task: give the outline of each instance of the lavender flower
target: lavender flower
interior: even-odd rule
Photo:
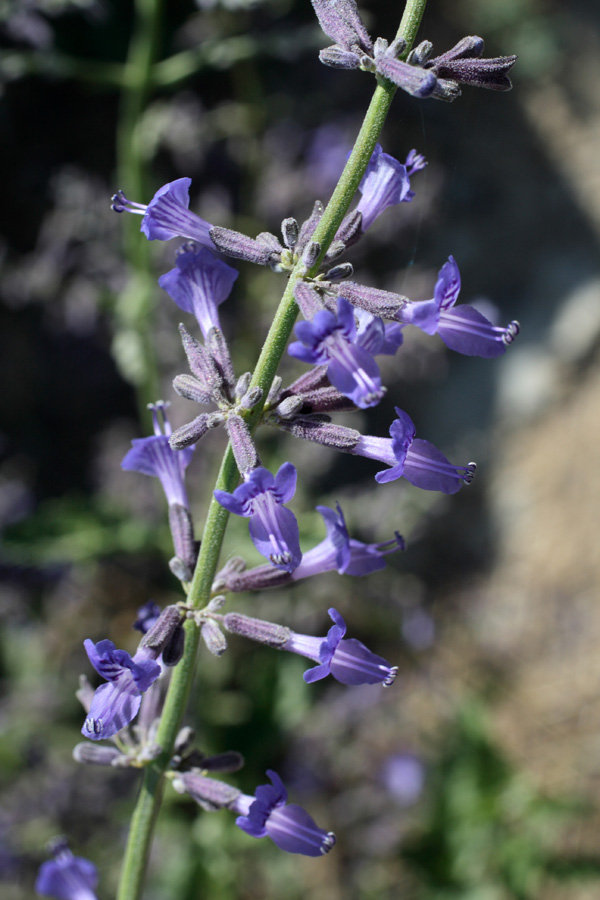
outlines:
[[[387,757],[383,765],[381,775],[382,780],[389,793],[401,807],[409,807],[417,802],[423,791],[425,780],[425,768],[421,759],[413,754],[404,752],[398,752]]]
[[[195,315],[205,339],[212,327],[220,330],[220,325],[217,307],[229,296],[233,285],[238,276],[237,270],[218,259],[204,247],[196,248],[194,242],[182,245],[177,254],[175,268],[159,278],[159,284],[171,297],[181,309]]]
[[[471,306],[463,305],[453,309],[460,291],[461,283],[459,268],[451,255],[439,272],[433,299],[426,301],[406,304],[397,312],[397,317],[401,322],[415,325],[428,334],[438,334],[449,348],[465,355],[492,358],[503,354],[519,332],[519,323],[513,320],[507,327],[496,327],[481,313]]]
[[[356,445],[347,452],[387,463],[391,468],[378,473],[375,478],[378,483],[384,483],[404,477],[412,484],[424,490],[434,490],[449,494],[457,492],[463,484],[471,482],[476,468],[475,463],[470,463],[466,466],[453,466],[441,452],[432,444],[425,440],[415,438],[416,430],[414,424],[408,414],[396,407],[397,418],[389,428],[391,439],[361,435]]]
[[[160,402],[149,406],[152,412],[154,431],[154,436],[132,440],[132,446],[120,464],[125,471],[133,471],[159,478],[169,505],[169,522],[176,554],[170,564],[173,573],[183,581],[189,581],[197,555],[197,547],[194,540],[193,526],[184,479],[185,470],[191,460],[194,448],[189,447],[177,452],[170,447],[169,438],[172,432],[166,413],[167,404]],[[162,425],[159,419],[159,412],[162,416]]]
[[[246,481],[232,493],[215,489],[214,494],[217,501],[230,512],[250,519],[249,524],[250,536],[258,551],[276,567],[290,572],[298,566],[302,557],[299,541],[298,525],[294,514],[283,505],[294,496],[296,485],[296,468],[290,463],[286,462],[280,468],[275,476],[265,468],[259,467],[251,471]]]
[[[305,553],[299,566],[292,574],[292,581],[329,571],[336,570],[341,574],[356,576],[366,575],[385,567],[384,556],[399,549],[404,549],[404,540],[397,531],[394,538],[382,544],[368,544],[349,537],[343,513],[340,505],[336,504],[336,511],[324,506],[318,506],[317,510],[323,518],[327,531],[326,539]]]
[[[422,169],[426,164],[424,158],[411,149],[404,166],[390,155],[383,152],[381,145],[377,144],[358,188],[362,196],[356,209],[362,214],[362,222],[361,226],[363,233],[370,227],[378,216],[389,206],[411,201],[415,196],[410,187],[410,175]]]
[[[98,880],[97,870],[94,864],[84,858],[74,856],[68,848],[65,842],[61,840],[55,846],[53,853],[54,858],[43,863],[39,871],[34,888],[38,894],[55,898],[59,900],[98,900],[95,891]]]
[[[301,564],[291,573],[273,570],[273,567],[264,565],[241,571],[234,567],[221,573],[224,578],[223,589],[235,592],[250,590],[262,590],[280,586],[304,578],[330,571],[337,570],[339,574],[358,576],[366,575],[385,567],[384,556],[399,549],[405,550],[404,538],[397,531],[393,539],[383,543],[367,544],[349,537],[341,507],[337,504],[337,512],[324,506],[316,507],[324,520],[328,535],[322,542],[303,554]]]
[[[131,722],[139,711],[142,695],[161,674],[161,666],[156,662],[157,652],[147,647],[140,647],[133,658],[126,651],[117,649],[111,640],[102,640],[96,644],[87,638],[83,645],[95,670],[108,681],[96,689],[90,708],[82,729],[82,734],[92,740],[99,740],[111,737]]]
[[[112,197],[112,208],[116,213],[126,212],[143,216],[140,229],[146,236],[148,240],[168,240],[174,237],[182,237],[195,241],[204,246],[215,249],[209,233],[212,226],[200,217],[189,211],[189,188],[192,180],[186,177],[178,179],[161,187],[147,205],[128,200],[121,189]]]
[[[228,613],[222,619],[228,631],[242,635],[252,640],[304,656],[320,664],[304,673],[303,678],[308,683],[323,679],[330,674],[338,681],[347,685],[375,684],[392,685],[397,673],[397,667],[390,666],[385,659],[373,653],[359,641],[355,639],[343,640],[346,630],[346,625],[342,617],[334,608],[327,610],[334,623],[326,637],[315,637],[296,633],[283,626],[235,613]]]
[[[143,634],[145,634],[155,625],[159,618],[161,613],[160,607],[153,601],[148,601],[139,608],[137,612],[138,617],[132,627]]]
[[[295,327],[296,335],[300,340],[291,344],[287,351],[293,356],[305,362],[317,365],[328,364],[327,374],[331,384],[361,408],[371,407],[377,404],[385,392],[382,388],[379,369],[371,353],[365,347],[371,336],[368,328],[358,335],[352,305],[344,297],[338,297],[337,316],[328,310],[318,311],[312,320],[298,323]]]
[[[287,792],[279,776],[272,770],[266,772],[273,785],[262,785],[256,788],[255,796],[242,794],[233,801],[229,808],[238,813],[236,825],[252,837],[261,838],[267,836],[281,849],[287,852],[317,857],[329,852],[335,843],[335,835],[318,827],[310,815],[301,806],[294,804],[287,804]]]
[[[160,481],[169,505],[177,504],[189,509],[189,503],[184,482],[184,473],[191,460],[193,453],[193,447],[180,451],[173,451],[168,444],[172,430],[166,414],[167,403],[158,402],[149,406],[152,413],[154,436],[132,440],[132,447],[123,459],[121,466],[125,471],[134,471],[151,476],[157,477]],[[162,418],[162,424],[159,418],[159,413]]]

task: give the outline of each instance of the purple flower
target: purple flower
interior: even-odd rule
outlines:
[[[184,473],[192,457],[194,448],[190,447],[180,451],[173,451],[168,443],[172,430],[166,414],[168,404],[160,402],[150,406],[153,418],[154,436],[132,440],[132,447],[123,459],[121,466],[125,471],[134,471],[159,478],[169,505],[176,504],[189,509],[189,503],[184,483]],[[159,412],[162,416],[162,425],[159,419]]]
[[[280,468],[275,476],[265,468],[259,467],[251,471],[246,481],[232,493],[220,490],[214,490],[215,499],[228,511],[237,515],[250,518],[249,529],[251,538],[258,551],[275,566],[288,572],[293,571],[300,563],[302,556],[300,548],[298,524],[293,513],[282,505],[292,498],[295,492],[297,475],[295,467],[286,461]]]
[[[107,682],[96,689],[90,708],[81,733],[92,740],[99,740],[111,737],[131,722],[138,713],[142,695],[158,677],[161,672],[161,666],[155,661],[158,653],[146,647],[138,649],[133,659],[127,651],[117,649],[111,640],[103,640],[95,644],[89,639],[85,639],[84,646],[91,663],[96,670]]]
[[[403,807],[407,807],[416,803],[422,793],[425,781],[425,770],[422,760],[410,753],[397,753],[387,757],[382,770],[382,779],[391,796]]]
[[[381,544],[368,544],[350,538],[348,532],[341,507],[336,503],[337,512],[325,506],[318,506],[317,510],[323,518],[327,531],[327,538],[304,554],[301,563],[292,574],[292,579],[296,580],[329,571],[336,570],[341,574],[356,576],[366,575],[385,567],[384,556],[399,549],[404,549],[404,539],[396,532],[394,539]]]
[[[59,900],[98,900],[95,891],[98,880],[97,870],[94,864],[86,859],[74,856],[62,840],[56,847],[53,859],[45,862],[40,868],[35,885],[35,889],[38,894],[55,898]]]
[[[391,468],[378,473],[375,478],[378,483],[384,483],[404,477],[412,484],[425,490],[434,490],[449,494],[457,492],[464,483],[471,483],[476,468],[475,463],[470,463],[466,466],[453,466],[441,452],[430,442],[415,438],[416,430],[414,424],[408,414],[396,407],[397,418],[390,427],[390,439],[362,435],[355,446],[347,451],[353,454],[375,459],[388,464]]]
[[[220,325],[217,307],[227,298],[238,275],[237,270],[218,259],[204,247],[197,248],[192,242],[182,246],[177,254],[175,268],[159,278],[159,284],[183,311],[195,314],[205,339],[212,327],[220,329]]]
[[[214,245],[209,235],[211,225],[200,217],[189,211],[189,188],[191,184],[191,178],[180,178],[161,187],[147,205],[128,200],[122,191],[118,191],[112,198],[112,209],[119,213],[124,211],[143,216],[140,229],[146,236],[148,240],[168,240],[174,237],[181,237],[196,241],[202,245],[214,249]]]
[[[342,684],[351,685],[372,684],[381,683],[385,686],[392,685],[397,673],[397,667],[391,667],[386,660],[370,651],[366,646],[356,639],[343,639],[346,632],[345,619],[332,607],[328,612],[334,623],[325,638],[315,637],[291,632],[291,638],[280,648],[309,658],[320,664],[306,671],[303,676],[305,682],[312,683],[331,675]]]
[[[159,618],[161,613],[160,607],[153,601],[148,601],[138,608],[138,617],[132,627],[145,635],[155,625]]]
[[[460,272],[454,259],[451,255],[439,272],[433,299],[426,301],[407,304],[397,312],[397,317],[402,323],[415,325],[428,334],[438,334],[449,348],[466,355],[492,358],[503,354],[519,332],[519,323],[513,320],[507,327],[496,327],[480,312],[472,306],[464,305],[454,308],[461,286]]]
[[[335,835],[318,827],[310,815],[300,806],[293,804],[287,804],[287,792],[279,776],[274,771],[266,770],[273,785],[262,785],[257,787],[255,796],[242,794],[230,805],[231,809],[239,814],[235,824],[252,837],[261,838],[267,836],[281,849],[287,852],[317,857],[329,852],[335,843]]]
[[[155,435],[145,438],[132,440],[132,446],[120,464],[124,470],[138,472],[159,478],[166,496],[169,508],[169,523],[176,555],[169,563],[172,572],[181,580],[185,582],[190,580],[197,557],[198,547],[194,539],[194,529],[184,482],[184,472],[190,461],[194,450],[193,445],[180,450],[173,450],[170,444],[171,427],[165,411],[168,404],[161,402],[150,406],[152,412]],[[162,413],[162,426],[158,414]]]
[[[423,168],[425,164],[423,157],[417,156],[414,150],[410,152],[405,166],[390,155],[383,152],[381,145],[377,144],[359,186],[362,196],[356,209],[362,213],[362,232],[366,231],[387,207],[403,202],[408,202],[413,199],[414,193],[410,188],[410,182],[409,175]],[[407,169],[407,165],[411,167],[410,174]],[[414,166],[418,160],[418,167]]]
[[[327,310],[318,311],[312,320],[298,323],[294,328],[299,341],[291,343],[287,351],[296,358],[315,365],[328,364],[327,373],[330,383],[362,409],[376,405],[384,394],[379,369],[371,353],[364,345],[368,345],[372,332],[368,329],[361,334],[357,333],[353,307],[344,297],[338,297],[337,316]]]

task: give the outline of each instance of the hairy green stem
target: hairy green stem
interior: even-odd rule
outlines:
[[[193,680],[199,637],[198,627],[190,620],[186,624],[186,640],[183,658],[174,670],[161,719],[157,739],[163,752],[145,771],[139,798],[132,819],[129,838],[117,900],[139,900],[154,826],[162,797],[164,774],[171,758],[173,745],[183,717]],[[389,81],[381,80],[377,86],[350,157],[313,236],[321,245],[321,255],[307,275],[314,275],[349,207],[375,147],[396,89]],[[299,262],[290,276],[265,342],[252,378],[252,386],[261,386],[264,400],[247,415],[247,422],[252,430],[256,427],[267,395],[288,342],[298,311],[293,295],[294,285],[306,272]],[[209,506],[200,553],[188,595],[188,605],[195,609],[202,609],[209,601],[229,514],[212,498]],[[407,41],[408,47],[412,44],[427,0],[408,0],[399,32]],[[227,446],[215,487],[230,492],[236,488],[239,476],[230,444]]]

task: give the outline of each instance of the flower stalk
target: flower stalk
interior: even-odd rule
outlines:
[[[373,153],[397,87],[385,79],[379,80],[354,146],[340,179],[312,237],[321,247],[308,269],[305,260],[300,260],[291,273],[250,382],[250,388],[262,388],[262,399],[243,415],[251,432],[256,427],[297,317],[298,307],[294,298],[294,287],[301,277],[315,275],[343,220]],[[185,624],[185,647],[183,657],[174,670],[157,734],[157,741],[163,751],[146,767],[139,796],[132,818],[117,900],[140,900],[154,826],[162,798],[164,778],[187,703],[193,680],[199,639],[199,627],[190,619]],[[187,597],[188,607],[199,610],[208,604],[229,516],[228,512],[213,497],[209,506],[200,552]],[[427,0],[408,0],[397,35],[407,41],[403,56],[407,55],[414,41]],[[233,493],[240,479],[232,449],[228,444],[214,490]],[[139,0],[140,6],[154,4],[157,9],[161,0]]]

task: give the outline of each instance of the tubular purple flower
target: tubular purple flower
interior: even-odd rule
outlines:
[[[323,506],[316,507],[323,518],[327,532],[327,538],[319,544],[305,553],[299,566],[292,574],[292,581],[329,571],[337,570],[341,574],[356,576],[366,575],[385,567],[384,556],[399,549],[404,549],[404,540],[397,531],[394,538],[384,543],[369,544],[349,538],[343,513],[340,505],[336,503],[336,510]],[[247,573],[250,577],[252,569]]]
[[[356,639],[343,639],[347,629],[344,619],[333,607],[327,610],[334,623],[325,638],[314,637],[291,632],[291,638],[280,649],[290,651],[313,660],[320,664],[306,671],[303,676],[305,682],[311,683],[324,678],[331,674],[337,681],[347,685],[375,684],[380,683],[387,687],[393,683],[397,673],[397,667],[391,667],[386,660],[370,651],[366,646]]]
[[[378,483],[385,483],[403,477],[415,486],[425,490],[434,490],[449,494],[456,493],[463,485],[471,482],[476,468],[475,463],[470,463],[466,466],[453,466],[441,452],[430,442],[415,438],[416,430],[414,424],[408,414],[396,407],[397,418],[391,425],[389,430],[391,439],[373,437],[362,435],[356,445],[347,451],[353,454],[375,459],[388,464],[391,468],[378,473],[375,478]]]
[[[85,639],[84,645],[90,661],[96,671],[108,681],[96,689],[90,708],[82,729],[82,734],[92,740],[100,740],[111,737],[131,722],[139,711],[142,695],[159,676],[161,672],[161,666],[155,661],[158,653],[148,648],[139,648],[133,659],[127,651],[117,649],[111,640],[103,640],[95,644],[89,639]]]
[[[172,430],[166,414],[167,403],[159,402],[150,406],[153,418],[154,436],[132,440],[132,447],[123,459],[121,466],[125,471],[134,471],[159,478],[169,505],[178,504],[188,509],[189,503],[184,483],[184,473],[191,460],[194,448],[190,447],[180,451],[173,451],[169,445],[169,440]],[[159,418],[159,413],[162,418],[162,424]]]
[[[390,155],[383,152],[381,145],[377,144],[359,187],[362,196],[356,208],[362,215],[361,231],[365,232],[385,209],[401,202],[410,202],[413,198],[415,193],[411,190],[409,175],[406,167]],[[409,157],[414,172],[414,159],[412,155],[416,151],[411,151]],[[418,167],[423,169],[424,161],[421,156],[422,164]]]
[[[318,827],[310,815],[300,806],[293,804],[287,804],[287,792],[279,776],[272,770],[266,771],[273,785],[262,785],[256,788],[255,796],[242,794],[233,801],[229,808],[238,813],[236,825],[252,837],[261,838],[267,836],[281,849],[287,852],[314,857],[322,856],[331,850],[335,843],[335,835]]]
[[[214,490],[215,499],[228,511],[237,515],[249,518],[249,529],[251,538],[258,551],[276,567],[288,572],[293,571],[300,563],[302,556],[300,548],[298,524],[293,513],[283,505],[294,496],[296,484],[296,468],[287,461],[280,468],[275,476],[265,468],[259,467],[250,472],[245,482],[232,493],[220,490]]]
[[[357,334],[353,308],[344,297],[338,297],[337,316],[327,310],[318,311],[312,320],[298,323],[294,328],[299,341],[291,343],[287,351],[296,358],[315,365],[328,364],[327,373],[330,383],[362,409],[376,405],[384,394],[379,369],[371,353],[364,345],[371,341],[372,335],[368,328]]]
[[[98,873],[95,865],[85,858],[75,857],[67,847],[65,842],[61,840],[57,845],[53,853],[54,858],[43,863],[39,871],[35,885],[35,891],[40,895],[56,898],[56,900],[98,900],[95,891],[98,880]]]
[[[161,187],[147,205],[128,200],[121,189],[112,197],[112,209],[117,213],[126,212],[143,216],[140,229],[146,236],[148,240],[168,240],[174,237],[183,237],[213,249],[214,245],[210,237],[209,232],[212,226],[202,218],[189,211],[189,188],[192,180],[186,177],[178,179]]]
[[[179,248],[176,258],[176,267],[159,278],[159,284],[170,296],[180,308],[186,312],[194,314],[202,331],[205,341],[211,328],[220,329],[218,307],[230,294],[233,284],[238,276],[238,271],[228,265],[204,247],[198,248],[191,242]]]
[[[465,355],[493,358],[503,354],[519,332],[519,323],[513,320],[507,327],[495,327],[485,316],[472,306],[464,305],[454,308],[461,286],[460,272],[454,259],[452,255],[440,270],[434,291],[434,298],[428,301],[409,303],[397,311],[397,319],[403,323],[415,325],[428,334],[438,334],[449,348]]]

